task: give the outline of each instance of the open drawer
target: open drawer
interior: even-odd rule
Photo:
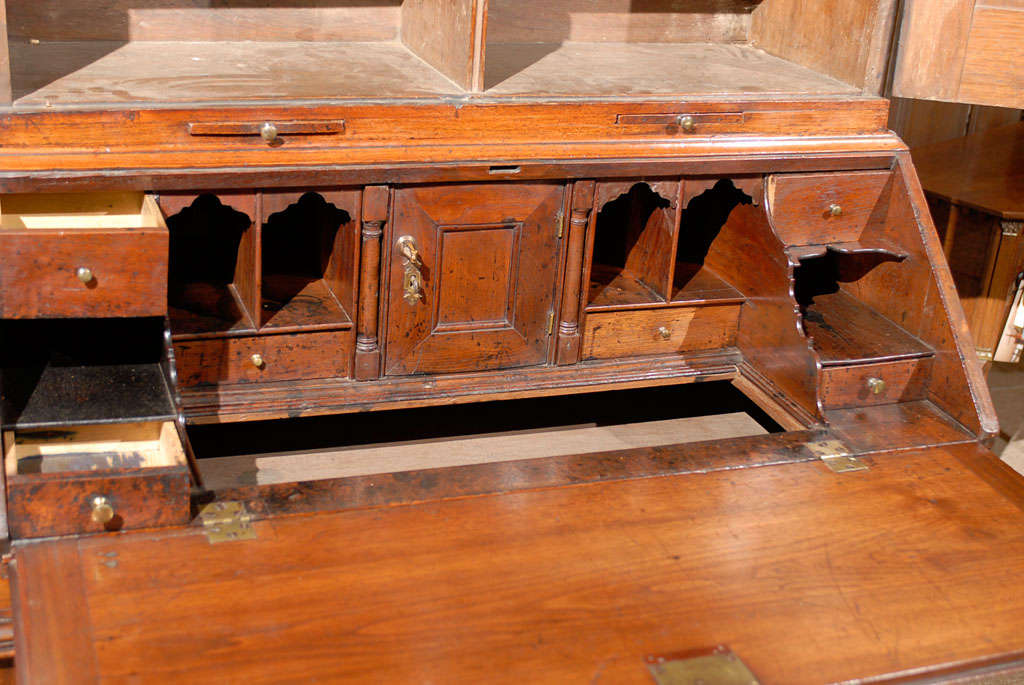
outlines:
[[[166,313],[168,237],[163,218],[153,198],[142,193],[114,193],[6,195],[0,198],[0,318],[117,317],[156,316]]]
[[[189,521],[189,474],[185,454],[174,421],[90,425],[57,429],[9,430],[2,433],[7,484],[9,526],[13,538],[39,537],[182,524]]]

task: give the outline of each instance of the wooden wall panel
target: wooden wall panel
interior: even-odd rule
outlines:
[[[398,37],[401,0],[308,0],[258,4],[271,5],[242,7],[226,7],[214,0],[45,0],[6,0],[11,38],[22,41],[95,40],[115,41],[146,40],[160,41],[175,40],[209,41],[213,40],[302,41],[329,40],[362,41],[392,40]]]
[[[839,80],[873,93],[881,93],[885,82],[891,38],[896,10],[896,0],[869,0],[858,2],[843,0],[768,0],[754,10],[750,42],[767,52],[827,74]]]
[[[1024,3],[1020,0],[1002,0],[1007,9],[977,6],[967,44],[966,55],[958,96],[961,101],[1012,107],[1024,107]]]
[[[751,2],[747,0],[627,0],[590,0],[583,4],[577,0],[489,0],[488,37],[496,43],[584,41],[617,42],[746,42],[749,31]]]
[[[1020,0],[905,0],[899,55],[895,70],[893,94],[900,97],[941,100],[1009,107],[1024,107],[1024,2]]]
[[[483,52],[486,0],[405,0],[402,7],[402,26],[401,35],[403,43],[424,60],[462,88],[469,90],[481,90],[482,84]]]

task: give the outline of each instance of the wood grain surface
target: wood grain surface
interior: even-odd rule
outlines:
[[[312,517],[280,518],[255,523],[258,540],[211,546],[199,531],[182,530],[21,545],[16,548],[19,666],[28,682],[67,682],[84,680],[296,682],[319,678],[360,682],[438,680],[508,682],[649,682],[644,657],[726,644],[766,683],[821,683],[896,674],[932,667],[966,669],[983,659],[1008,658],[1024,650],[1017,619],[1024,601],[1015,590],[1023,557],[1021,490],[989,452],[969,444],[870,459],[867,472],[835,474],[819,462],[616,482]]]

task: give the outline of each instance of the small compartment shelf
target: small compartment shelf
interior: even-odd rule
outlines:
[[[848,289],[878,265],[887,262],[902,262],[907,256],[885,248],[865,247],[856,242],[838,245],[792,248],[788,254],[800,265],[794,269],[794,293],[800,309],[804,330],[818,354],[823,366],[840,366],[929,357],[933,356],[933,350],[918,338],[856,298]]]
[[[163,194],[159,197],[170,235],[169,279],[169,313],[172,330],[176,337],[188,336],[199,337],[229,333],[240,334],[254,332],[257,327],[251,312],[255,310],[258,292],[258,276],[256,268],[258,240],[253,224],[256,214],[256,193],[224,194],[207,194],[196,195]]]
[[[325,193],[333,202],[320,193],[264,193],[262,199],[264,222],[261,229],[262,249],[261,330],[271,332],[303,330],[347,329],[353,327],[349,310],[355,304],[352,283],[355,268],[357,231],[356,222],[360,194],[356,191],[333,191]]]
[[[677,200],[680,183],[674,180],[650,182],[619,181],[599,183],[595,197],[589,289],[587,311],[595,311],[666,303],[671,279],[673,246],[678,225]]]

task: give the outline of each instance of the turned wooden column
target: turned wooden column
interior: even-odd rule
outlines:
[[[386,186],[372,186],[365,188],[363,196],[360,264],[359,295],[357,311],[357,329],[354,377],[358,380],[371,380],[379,377],[381,356],[378,329],[381,241],[384,225],[388,219],[389,192]]]
[[[574,185],[568,235],[567,261],[560,321],[559,323],[556,362],[559,366],[577,363],[580,355],[580,308],[585,242],[590,216],[593,206],[595,183],[591,181],[580,181]]]

